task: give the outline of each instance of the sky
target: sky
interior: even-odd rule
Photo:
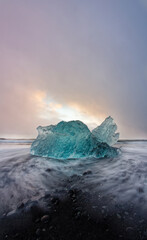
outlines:
[[[121,139],[132,138],[138,139],[147,138],[147,0],[53,0],[0,0],[0,137],[21,138],[34,138],[37,134],[36,128],[40,125],[44,126],[57,123],[62,120],[66,121],[79,119],[87,124],[90,130],[100,124],[107,116],[111,115],[117,124]]]

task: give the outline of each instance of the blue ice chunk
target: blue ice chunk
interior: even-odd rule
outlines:
[[[117,156],[117,150],[111,147],[106,143],[102,143],[98,141],[96,137],[92,134],[86,125],[82,122],[77,120],[78,121],[71,121],[67,122],[61,121],[56,125],[52,125],[45,127],[40,126],[37,128],[38,132],[38,136],[32,144],[31,149],[31,154],[39,156],[54,158],[59,159],[64,159],[92,157],[98,157],[96,158],[106,157]]]
[[[117,125],[116,124],[111,116],[108,117],[103,121],[101,125],[92,130],[92,134],[96,137],[97,141],[100,142],[106,143],[110,146],[112,146],[118,141],[119,137],[119,133],[115,133],[117,129]]]

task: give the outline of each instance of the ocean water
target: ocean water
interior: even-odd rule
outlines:
[[[9,141],[1,140],[0,143],[0,215],[11,210],[15,209],[18,203],[25,200],[38,200],[46,194],[51,193],[53,194],[58,191],[66,190],[70,182],[70,187],[79,189],[88,194],[88,200],[93,209],[99,207],[102,209],[108,208],[113,211],[116,207],[120,208],[124,206],[129,209],[135,209],[133,214],[140,214],[142,219],[146,219],[147,213],[147,141],[122,141],[118,142],[117,146],[120,150],[120,154],[116,158],[104,159],[93,159],[59,160],[55,160],[47,158],[37,157],[30,155],[30,149],[31,141]]]

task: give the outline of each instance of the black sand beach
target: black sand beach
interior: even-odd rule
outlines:
[[[86,162],[76,161],[63,162],[44,159],[33,157],[29,154],[29,145],[19,146],[17,144],[1,146],[0,151],[0,192],[1,196],[0,201],[0,239],[26,239],[35,240],[48,239],[52,240],[81,239],[95,239],[108,240],[128,239],[132,240],[147,239],[147,227],[146,180],[146,155],[147,142],[132,143],[123,142],[118,144],[122,151],[117,159],[113,159],[87,160]]]

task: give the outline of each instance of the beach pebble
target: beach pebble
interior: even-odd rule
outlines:
[[[119,234],[119,238],[122,238],[124,236],[120,235]]]
[[[39,236],[41,235],[41,231],[39,227],[36,231],[36,235]]]
[[[86,175],[92,174],[92,171],[90,170],[88,170],[84,172],[83,175],[83,176]]]
[[[144,232],[144,236],[147,237],[147,228]]]
[[[78,211],[75,216],[75,219],[79,219],[81,217],[81,213],[82,212]]]
[[[132,232],[133,230],[133,228],[131,227],[127,227],[126,230],[126,232]]]
[[[54,197],[52,199],[51,197],[51,201],[54,205],[58,205],[59,203],[59,199]]]
[[[20,202],[19,204],[18,202],[17,209],[20,209],[24,207],[24,203],[23,202]]]
[[[41,218],[41,222],[46,223],[48,222],[50,217],[48,216],[50,215],[45,215]]]
[[[138,190],[139,193],[143,193],[144,191],[142,187],[139,187]]]
[[[48,172],[51,172],[53,170],[49,168],[45,170]]]
[[[16,233],[14,236],[14,238],[18,238],[20,236],[19,233]]]
[[[14,210],[13,210],[9,212],[8,211],[7,216],[11,216],[17,212]]]
[[[142,224],[144,221],[144,219],[143,219],[138,222]]]
[[[74,194],[73,193],[72,198],[76,198],[76,195]]]
[[[76,196],[77,190],[75,189],[70,189],[69,192],[68,192],[71,198],[75,198]]]
[[[50,226],[49,229],[49,231],[53,230],[53,226]]]
[[[35,221],[35,223],[41,222],[40,221],[40,219],[38,217]]]
[[[120,220],[121,219],[121,215],[119,214],[117,214],[117,216]]]
[[[101,213],[104,214],[105,212],[104,208],[103,210],[102,208]]]
[[[44,197],[47,198],[51,196],[49,191],[45,191],[45,193]]]
[[[102,206],[102,209],[106,209],[107,208],[104,204],[104,206]]]

